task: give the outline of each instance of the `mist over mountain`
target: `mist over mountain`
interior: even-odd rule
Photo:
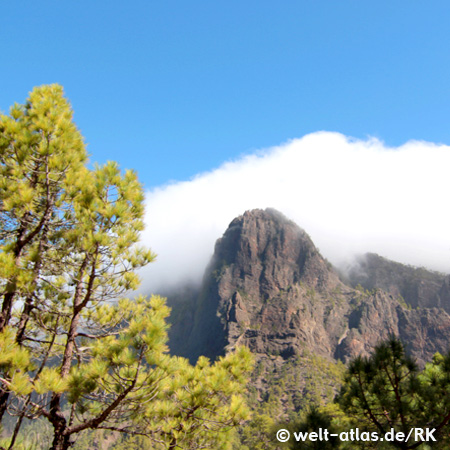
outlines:
[[[205,273],[201,286],[190,290],[184,298],[185,312],[190,309],[190,330],[184,329],[181,347],[176,349],[192,359],[204,355],[214,358],[241,341],[257,352],[265,353],[269,350],[286,358],[298,353],[306,345],[316,354],[346,360],[360,353],[368,353],[379,340],[393,333],[404,338],[412,354],[420,361],[426,361],[436,351],[445,351],[450,333],[450,303],[449,276],[403,265],[372,254],[360,258],[351,269],[346,281],[320,253],[306,232],[274,209],[249,211],[233,220],[222,237],[216,243],[214,255]],[[172,335],[177,336],[178,321]],[[444,334],[439,338],[440,329],[446,329]],[[432,341],[423,337],[434,335]],[[184,334],[189,331],[189,338]]]
[[[395,296],[401,296],[413,308],[429,308],[436,307],[441,308],[450,314],[450,275],[428,270],[423,267],[417,267],[401,264],[372,253],[357,256],[352,264],[347,267],[342,271],[343,279],[354,287],[358,285],[368,290],[378,288],[390,293]]]
[[[333,377],[331,367],[359,355],[368,355],[377,343],[391,335],[400,336],[408,351],[421,366],[437,352],[447,353],[450,340],[450,303],[449,276],[393,262],[372,253],[360,258],[343,277],[320,253],[307,233],[275,209],[257,209],[246,212],[232,221],[221,238],[216,241],[214,254],[206,270],[201,284],[168,296],[173,309],[170,347],[172,352],[189,358],[194,362],[201,354],[214,359],[240,344],[247,345],[255,356],[259,370],[253,381],[259,397],[274,383],[274,372],[304,373],[315,369],[310,364],[320,364],[329,367],[330,378],[327,385],[337,389],[339,384]],[[305,380],[299,375],[297,391],[306,390]],[[294,400],[285,399],[291,409]]]
[[[356,254],[375,253],[399,262],[450,273],[450,214],[445,206],[450,188],[450,179],[447,173],[450,162],[449,146],[426,142],[409,142],[393,148],[374,138],[359,140],[338,133],[316,132],[272,148],[254,151],[209,172],[199,174],[190,180],[169,183],[146,193],[146,228],[143,234],[143,242],[158,254],[157,262],[144,269],[143,276],[147,292],[191,282],[199,284],[214,250],[214,243],[234,218],[251,209],[273,207],[303,227],[308,233],[323,256],[336,266]]]

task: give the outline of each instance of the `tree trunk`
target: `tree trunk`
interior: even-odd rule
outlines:
[[[9,397],[10,393],[7,391],[5,391],[0,394],[0,423],[2,423],[2,421],[4,414],[6,411]]]
[[[70,435],[63,435],[62,432],[62,428],[61,430],[57,430],[55,429],[54,439],[52,443],[52,446],[50,450],[67,450],[70,448],[71,444],[70,439]]]
[[[51,416],[49,420],[52,424],[54,428],[54,438],[52,444],[51,450],[65,450],[69,449],[70,445],[70,433],[65,433],[67,430],[67,422],[65,417],[62,411],[60,406],[61,394],[53,394],[52,398],[50,402],[50,409],[49,411]]]

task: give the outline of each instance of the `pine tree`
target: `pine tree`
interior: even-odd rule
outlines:
[[[337,400],[344,411],[353,418],[360,428],[375,431],[382,437],[393,429],[397,433],[403,433],[405,438],[413,428],[436,429],[434,436],[438,442],[431,442],[433,448],[448,448],[450,419],[450,354],[444,357],[438,354],[420,371],[414,361],[407,355],[401,342],[396,338],[392,338],[379,344],[370,357],[359,357],[350,362],[342,390]],[[414,432],[409,440],[399,438],[387,445],[404,450],[419,448],[426,445],[419,438],[416,442]],[[381,448],[386,444],[379,442],[374,447]]]
[[[247,350],[241,349],[212,365],[202,359],[194,368],[184,360],[168,356],[166,319],[170,311],[161,297],[127,299],[125,295],[139,286],[137,270],[155,259],[150,251],[137,245],[143,226],[143,189],[133,171],[121,172],[117,164],[112,162],[90,169],[86,168],[87,156],[81,135],[72,121],[72,111],[59,85],[36,87],[24,106],[14,105],[9,116],[3,115],[0,120],[0,276],[2,303],[0,318],[0,422],[6,410],[17,418],[9,449],[13,448],[24,419],[46,418],[54,429],[51,450],[68,450],[75,435],[86,430],[104,429],[157,439],[168,448],[189,441],[192,449],[211,438],[211,429],[221,433],[236,425],[248,415],[241,391],[252,362]]]
[[[10,116],[1,115],[0,120],[0,274],[2,302],[0,317],[0,333],[5,331],[4,340],[9,336],[8,345],[13,353],[13,358],[3,372],[6,377],[0,396],[0,422],[5,412],[10,391],[5,388],[15,370],[19,373],[25,368],[21,351],[14,357],[15,347],[14,341],[21,345],[30,314],[36,307],[36,289],[44,270],[51,270],[56,274],[60,272],[61,266],[53,263],[49,252],[57,253],[59,248],[58,235],[67,225],[65,213],[69,207],[65,198],[73,191],[67,180],[71,172],[79,170],[87,158],[81,135],[72,122],[72,113],[69,105],[62,95],[62,88],[55,85],[34,89],[25,105],[13,105]],[[23,305],[21,314],[13,318],[13,309],[16,304]],[[9,325],[18,329],[13,339],[6,329]]]

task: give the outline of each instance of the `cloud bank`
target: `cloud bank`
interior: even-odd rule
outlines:
[[[157,261],[143,270],[144,289],[156,291],[162,287],[190,281],[199,281],[213,252],[215,240],[221,236],[233,218],[250,209],[272,207],[279,210],[305,230],[325,257],[337,265],[353,255],[370,251],[400,262],[421,266],[450,273],[450,211],[449,204],[450,182],[450,147],[426,142],[412,141],[392,149],[376,139],[356,140],[338,133],[317,132],[224,164],[211,172],[200,174],[188,181],[178,182],[157,188],[146,194],[146,228],[142,241],[158,254]]]

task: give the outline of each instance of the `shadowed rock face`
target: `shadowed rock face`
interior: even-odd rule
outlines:
[[[411,354],[422,364],[437,351],[446,352],[450,337],[450,317],[442,307],[446,305],[448,278],[426,284],[426,290],[441,293],[437,301],[433,296],[407,304],[400,296],[409,287],[405,280],[395,288],[392,280],[367,285],[372,291],[351,287],[360,283],[355,271],[350,285],[341,281],[333,268],[320,254],[307,234],[295,224],[276,211],[270,209],[249,211],[232,221],[222,238],[217,241],[213,258],[205,273],[202,285],[192,298],[182,315],[178,314],[172,333],[171,350],[195,360],[200,354],[214,358],[240,343],[247,345],[259,359],[273,354],[282,361],[301,355],[304,350],[331,360],[338,359],[345,361],[357,355],[369,353],[378,341],[394,334],[402,338]],[[387,272],[400,269],[394,263]],[[368,269],[361,272],[368,280]]]

